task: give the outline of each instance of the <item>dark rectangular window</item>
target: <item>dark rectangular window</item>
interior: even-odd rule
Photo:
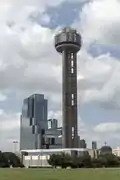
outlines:
[[[32,100],[32,117],[34,117],[34,97]]]
[[[41,132],[42,135],[46,134],[45,133],[45,129],[42,129]]]
[[[46,149],[49,149],[49,144],[46,144]]]
[[[55,145],[55,138],[51,138],[51,145]]]
[[[32,129],[32,134],[35,134],[35,126],[33,124]]]
[[[42,145],[45,145],[45,140],[46,139],[42,138]]]
[[[32,126],[32,118],[30,118],[30,126]]]

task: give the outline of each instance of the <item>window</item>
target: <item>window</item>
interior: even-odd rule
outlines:
[[[74,42],[78,41],[77,40],[76,34],[74,34]]]
[[[74,106],[74,100],[72,100],[71,103],[72,106]]]
[[[71,94],[72,99],[74,99],[74,94]]]
[[[74,58],[74,56],[72,52],[71,54],[71,60],[75,59]]]
[[[55,138],[51,138],[51,145],[55,145]]]
[[[62,33],[61,36],[61,41],[63,42],[67,40],[66,33]]]
[[[32,129],[32,134],[35,134],[35,126],[33,124]]]
[[[42,136],[42,145],[45,145],[45,140]]]
[[[68,41],[72,41],[73,39],[72,33],[68,33]]]
[[[74,63],[72,59],[71,61],[71,67],[75,66],[74,65]]]
[[[49,144],[46,144],[46,149],[49,149]]]
[[[74,106],[74,94],[71,94],[71,105]]]
[[[74,68],[72,66],[71,70],[71,74],[75,73],[74,72]]]
[[[45,133],[45,129],[42,129],[41,132],[42,135],[46,134]]]
[[[32,126],[32,118],[30,118],[30,126]]]
[[[74,138],[74,134],[75,132],[74,131],[74,127],[72,127],[72,140]]]

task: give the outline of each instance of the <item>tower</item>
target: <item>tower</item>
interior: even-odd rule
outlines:
[[[63,128],[63,148],[77,148],[78,146],[78,142],[77,123],[77,52],[80,50],[81,46],[81,37],[79,33],[77,33],[77,31],[70,28],[64,28],[60,33],[55,36],[55,47],[57,51],[58,52],[62,54],[62,85],[62,108]]]

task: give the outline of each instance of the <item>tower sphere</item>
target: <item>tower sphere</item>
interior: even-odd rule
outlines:
[[[62,31],[55,36],[55,47],[58,52],[61,53],[65,50],[68,50],[72,52],[76,53],[80,50],[81,46],[81,37],[79,33],[77,33],[77,31],[73,29],[69,28],[64,28]]]

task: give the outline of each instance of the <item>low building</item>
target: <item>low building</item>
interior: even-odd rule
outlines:
[[[112,153],[117,156],[120,157],[120,147],[116,147],[118,148],[112,149]]]
[[[79,155],[77,156],[82,156],[87,152],[89,151],[86,149],[78,148],[76,149],[45,149],[29,150],[23,150],[21,151],[22,157],[22,163],[23,163],[25,167],[50,167],[49,163],[48,162],[49,157],[50,159],[50,155],[55,154],[61,154],[63,152],[69,154],[75,153]]]
[[[88,149],[88,152],[91,158],[98,158],[99,152],[99,150],[97,149]]]

